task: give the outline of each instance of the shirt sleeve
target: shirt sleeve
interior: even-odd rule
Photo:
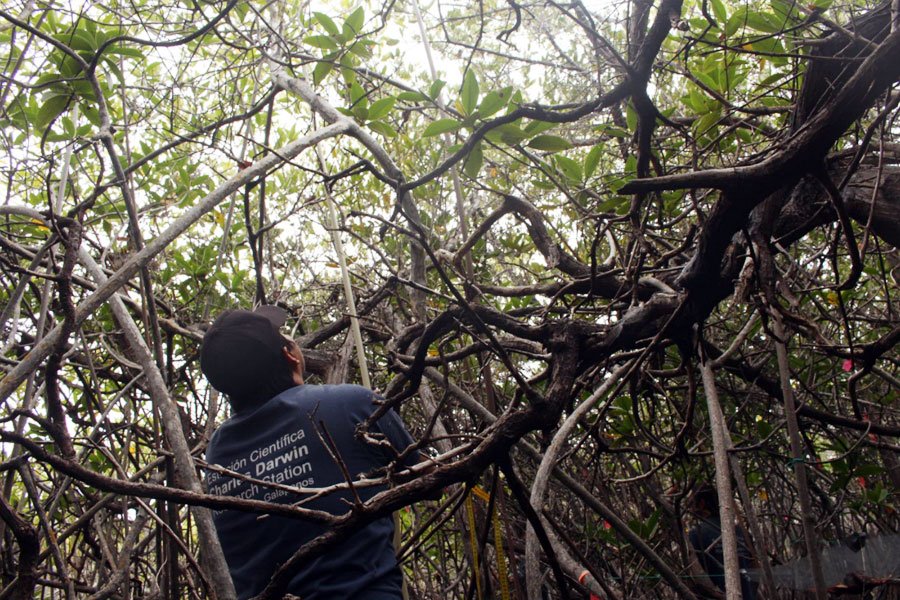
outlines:
[[[397,452],[401,452],[415,442],[412,437],[405,427],[399,415],[393,409],[389,409],[376,423],[379,432],[383,434]],[[414,451],[405,457],[403,464],[407,466],[411,466],[419,462],[421,459],[418,451]],[[376,394],[372,398],[377,401],[383,401],[382,397]]]

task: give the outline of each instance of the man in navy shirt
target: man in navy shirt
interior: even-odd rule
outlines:
[[[382,443],[370,444],[356,438],[356,428],[375,411],[377,397],[368,389],[353,385],[304,385],[304,359],[296,343],[278,333],[287,315],[275,307],[262,307],[255,312],[236,310],[220,314],[203,339],[200,367],[214,388],[227,395],[234,413],[213,435],[207,451],[207,462],[241,474],[253,481],[211,471],[206,479],[211,494],[292,504],[309,496],[269,484],[299,488],[322,488],[346,482],[340,462],[353,477],[376,473],[397,460],[400,453],[414,442],[395,412],[389,410],[367,433]],[[290,581],[287,592],[308,599],[400,600],[402,580],[392,543],[394,527],[390,516],[373,521],[333,549],[306,562]],[[325,526],[296,519],[224,509],[214,514],[214,521],[239,600],[255,596],[262,591],[279,565],[289,559],[302,545],[324,532]],[[354,493],[345,488],[302,504],[306,508],[321,510],[337,515],[348,512]],[[366,501],[385,486],[356,488],[359,497]],[[412,451],[401,462],[407,466],[418,462],[418,455]],[[331,438],[336,456],[321,441]]]
[[[700,521],[689,531],[689,540],[697,555],[700,564],[712,583],[721,590],[725,592],[725,575],[722,542],[722,533],[717,490],[708,484],[702,484],[693,495],[692,509]],[[749,572],[754,564],[741,528],[736,528],[736,536],[740,573],[742,600],[757,600],[757,583],[751,579]]]

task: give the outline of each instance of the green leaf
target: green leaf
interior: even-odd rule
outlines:
[[[77,63],[75,59],[68,55],[64,55],[58,64],[59,64],[59,71],[62,76],[68,78],[73,78],[78,76],[81,72],[81,66]]]
[[[742,9],[730,15],[728,20],[724,28],[726,37],[732,37],[744,25],[746,13],[746,9]]]
[[[614,196],[614,197],[600,204],[598,208],[602,212],[613,212],[619,215],[624,215],[628,213],[630,205],[630,201],[628,198],[620,196]],[[634,429],[629,418],[628,420],[629,425],[628,431],[629,433]],[[627,181],[622,181],[623,186]]]
[[[356,41],[348,50],[353,54],[361,58],[368,59],[372,58],[374,55],[371,49],[370,43],[369,45],[361,41]]]
[[[83,101],[80,105],[80,111],[94,126],[101,127],[101,119],[98,111],[95,107],[86,105]]]
[[[364,101],[357,105],[353,106],[352,110],[353,116],[361,122],[369,121],[369,111],[367,105],[367,101]]]
[[[572,144],[562,137],[550,135],[539,135],[528,142],[528,147],[538,150],[550,152],[558,152],[572,148]]]
[[[556,165],[566,178],[574,182],[581,182],[583,178],[582,169],[580,163],[572,159],[562,155],[558,155],[554,157]]]
[[[771,61],[775,65],[781,66],[787,64],[788,57],[780,55],[785,53],[784,47],[780,40],[774,37],[765,37],[754,40],[752,44],[753,49],[767,54],[764,59]],[[769,96],[764,96],[761,100],[765,98],[772,98]]]
[[[114,60],[108,58],[104,58],[103,62],[106,66],[113,74],[120,83],[121,85],[125,85],[125,79],[123,74]]]
[[[728,65],[726,72],[727,74],[726,83],[729,90],[735,89],[745,81],[750,73],[748,69],[741,69],[744,65],[733,63]]]
[[[850,469],[845,459],[836,459],[830,463],[830,467],[833,473],[850,473]]]
[[[386,98],[383,98],[372,103],[369,109],[369,113],[368,118],[373,121],[378,120],[387,115],[394,106],[396,102],[395,97],[390,97]]]
[[[348,89],[350,102],[353,106],[362,103],[367,103],[366,97],[366,93],[363,87],[359,83],[353,82]]]
[[[715,18],[716,18],[720,27],[724,28],[727,22],[727,14],[725,6],[722,0],[710,0]]]
[[[773,9],[776,15],[779,20],[791,20],[799,17],[799,12],[795,3],[791,0],[769,0],[769,4]]]
[[[533,180],[532,183],[533,186],[539,189],[550,191],[557,190],[557,186],[552,183],[542,180]]]
[[[324,60],[317,62],[316,66],[313,71],[313,81],[314,85],[320,84],[334,68],[334,63],[329,60]]]
[[[336,50],[339,46],[332,37],[324,35],[310,35],[303,38],[303,42],[308,45],[325,50]]]
[[[785,78],[785,73],[775,73],[767,77],[760,81],[758,85],[762,87],[771,85]]]
[[[716,91],[720,90],[718,83],[711,75],[702,71],[698,71],[694,73],[694,74],[697,79],[711,90]]]
[[[638,116],[631,103],[629,102],[626,106],[626,123],[629,131],[636,131],[638,120]]]
[[[646,539],[650,539],[655,535],[661,513],[661,509],[656,509],[645,522],[637,519],[631,520],[628,523],[629,528],[635,533],[641,537]]]
[[[96,41],[91,34],[83,30],[76,30],[70,33],[60,36],[59,41],[67,45],[71,48],[80,52],[93,53],[97,46]]]
[[[870,490],[866,490],[865,495],[866,499],[871,502],[878,505],[882,504],[886,501],[890,494],[886,488],[885,489],[879,481],[875,488]]]
[[[836,492],[843,489],[847,486],[851,479],[851,475],[846,473],[837,476],[834,481],[829,487],[829,492]]]
[[[37,113],[34,123],[36,130],[43,130],[58,116],[64,111],[67,106],[69,101],[69,97],[55,95],[46,100]]]
[[[431,123],[428,125],[423,133],[423,137],[432,137],[444,133],[456,131],[460,128],[461,124],[459,121],[451,118],[445,118]]]
[[[503,92],[492,91],[485,96],[478,107],[478,116],[482,118],[486,118],[496,113],[507,104],[509,97],[508,93],[504,94]]]
[[[405,91],[400,93],[396,96],[398,100],[409,102],[421,102],[427,100],[428,98],[427,96],[419,92],[409,91]]]
[[[69,85],[80,97],[90,100],[94,100],[95,96],[94,89],[88,81],[84,79],[69,81]]]
[[[758,31],[766,33],[778,33],[784,28],[775,15],[768,13],[748,10],[746,17],[746,22],[749,27]]]
[[[584,161],[584,175],[586,180],[593,176],[599,163],[600,158],[602,154],[603,148],[601,145],[595,145],[589,152]]]
[[[466,175],[472,179],[476,178],[483,164],[483,152],[481,142],[478,142],[467,157],[463,166],[463,170]]]
[[[441,91],[446,84],[446,82],[442,80],[438,79],[432,83],[429,89],[428,97],[433,100],[437,99]]]
[[[318,23],[331,35],[336,36],[340,34],[340,30],[331,18],[326,14],[319,12],[314,12],[313,16]]]
[[[701,112],[706,110],[706,105],[704,93],[700,91],[700,90],[696,84],[688,86],[688,94],[682,97],[682,102],[693,112]]]
[[[886,471],[882,466],[875,464],[864,464],[855,468],[854,471],[855,475],[860,476],[873,476],[880,475]]]
[[[491,142],[496,144],[500,143],[510,145],[515,145],[520,143],[530,136],[522,130],[519,125],[519,121],[508,123],[496,127],[487,133],[485,137]]]
[[[477,105],[479,94],[479,84],[475,73],[471,69],[466,72],[460,95],[460,101],[464,114],[468,115],[472,113]]]
[[[711,134],[719,119],[719,114],[715,111],[704,115],[694,123],[694,129],[697,135],[702,135]]]
[[[632,154],[626,158],[625,165],[624,174],[628,177],[632,178],[636,176],[637,168],[637,160],[636,156]]]
[[[532,120],[523,129],[526,134],[530,137],[537,135],[555,127],[556,123],[537,120]]]
[[[368,123],[368,127],[377,133],[389,138],[396,137],[398,134],[396,130],[392,127],[386,123],[382,121],[372,121]],[[371,115],[371,108],[370,110],[370,117]]]
[[[339,63],[343,69],[352,70],[358,65],[359,59],[354,55],[350,53],[344,53],[340,58]],[[351,81],[358,81],[355,77]]]
[[[358,83],[358,79],[354,70],[343,65],[341,65],[340,70],[343,79],[346,85],[351,85],[354,83]]]
[[[520,143],[530,136],[515,124],[506,124],[500,128],[501,138],[502,142],[508,145],[515,145]]]
[[[343,24],[345,28],[349,28],[352,32],[352,37],[358,35],[362,30],[364,23],[365,16],[363,7],[358,7],[347,17]]]
[[[144,55],[142,51],[136,48],[125,47],[113,45],[108,47],[104,50],[104,54],[116,54],[133,58],[143,59]]]
[[[605,124],[597,127],[594,129],[599,133],[604,134],[613,137],[621,138],[625,138],[629,137],[629,133],[625,130],[614,125]]]

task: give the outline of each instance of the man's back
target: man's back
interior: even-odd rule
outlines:
[[[339,450],[341,459],[353,476],[385,466],[393,457],[387,450],[355,440],[355,427],[375,411],[372,392],[354,385],[318,386],[301,385],[287,390],[252,411],[240,413],[222,425],[211,438],[206,461],[260,480],[297,487],[325,487],[345,481],[340,468],[319,439],[326,432]],[[388,516],[374,521],[329,552],[308,561],[292,581],[288,591],[307,600],[319,598],[400,598],[401,578],[392,546],[393,522]],[[240,600],[259,594],[278,565],[286,561],[299,547],[325,531],[322,526],[300,520],[232,511],[220,511],[213,517]],[[302,496],[212,473],[208,476],[209,493],[284,503],[298,502]],[[387,413],[370,432],[382,435],[399,451],[413,442],[394,412]],[[345,491],[312,501],[303,507],[341,514],[348,511],[351,492]],[[357,490],[365,501],[381,488],[365,488]]]
[[[721,522],[717,514],[703,519],[689,532],[689,539],[696,552],[701,566],[712,583],[721,590],[725,592],[725,576],[723,555]],[[756,600],[756,584],[747,575],[746,571],[752,567],[752,556],[747,546],[746,541],[740,528],[735,528],[739,565],[741,572],[742,600]]]

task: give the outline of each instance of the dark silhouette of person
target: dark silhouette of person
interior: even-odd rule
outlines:
[[[696,554],[700,565],[713,584],[721,590],[725,592],[725,576],[722,543],[722,533],[718,497],[716,489],[707,484],[703,484],[694,492],[691,504],[691,510],[700,520],[689,532],[689,540]],[[757,600],[757,583],[750,578],[748,570],[753,568],[753,560],[740,527],[736,529],[737,546],[740,572],[742,600]]]
[[[337,515],[348,513],[356,499],[368,500],[386,486],[354,488],[311,498],[301,488],[329,488],[368,473],[386,469],[397,460],[410,467],[420,459],[417,452],[399,455],[414,442],[396,413],[389,410],[368,429],[368,437],[380,442],[374,445],[357,438],[357,428],[373,416],[381,398],[368,389],[353,385],[309,385],[304,381],[304,358],[297,343],[278,332],[288,315],[275,307],[262,307],[256,311],[232,310],[221,314],[206,333],[201,350],[201,368],[213,387],[227,395],[234,414],[214,432],[206,454],[208,463],[225,468],[227,472],[210,471],[206,481],[211,494],[281,503],[304,501],[304,507]],[[329,550],[308,558],[293,575],[285,590],[306,600],[401,600],[402,577],[392,542],[395,523],[386,515],[359,527],[350,537]],[[262,592],[276,570],[302,546],[327,530],[326,524],[227,509],[215,512],[213,519],[239,600],[245,600]]]

